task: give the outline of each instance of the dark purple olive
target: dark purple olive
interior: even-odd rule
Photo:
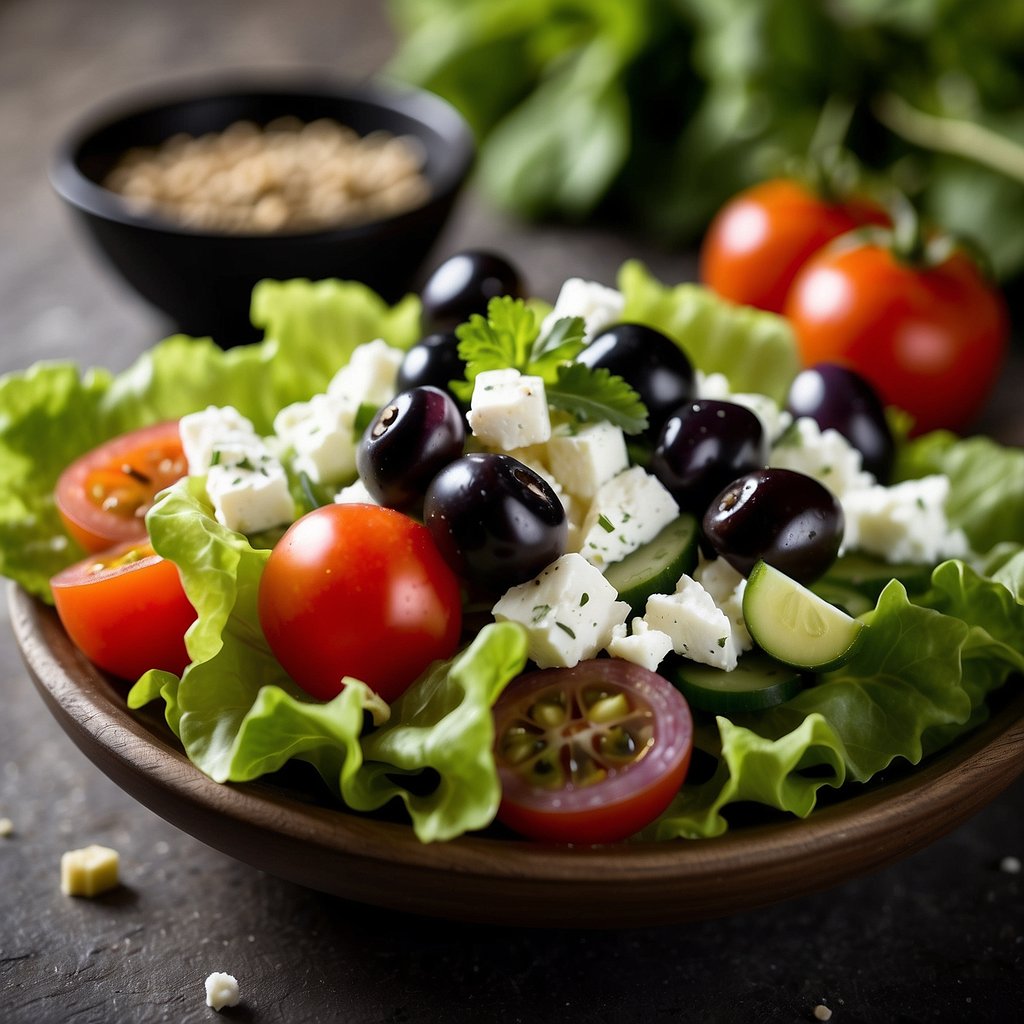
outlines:
[[[682,510],[701,516],[715,496],[731,481],[766,464],[768,459],[768,447],[761,421],[750,409],[735,403],[700,398],[679,407],[665,422],[648,468],[671,493]]]
[[[828,489],[811,477],[788,469],[768,468],[750,473],[730,483],[713,501],[704,515],[702,524],[705,537],[715,551],[741,573],[746,576],[759,560],[763,560],[797,581],[807,585],[822,576],[836,559],[842,540],[845,522],[841,505]]]
[[[822,430],[833,428],[861,453],[864,467],[884,484],[890,479],[895,452],[894,440],[886,418],[883,404],[873,386],[855,371],[837,364],[821,363],[799,372],[790,387],[786,408],[795,417],[807,416],[813,419]]]
[[[430,482],[441,469],[462,454],[465,437],[464,417],[451,396],[436,387],[424,386],[405,391],[380,410],[364,432],[356,451],[356,464],[361,479],[372,497],[382,505],[402,511],[419,505]]]
[[[499,592],[530,579],[565,552],[568,526],[562,503],[546,480],[514,458],[505,454],[470,453],[450,463],[431,482],[424,501],[424,521],[443,557],[458,575],[487,592]]]
[[[402,391],[421,386],[432,386],[449,392],[449,383],[454,380],[462,380],[465,376],[466,365],[458,353],[458,340],[454,332],[441,332],[427,335],[408,350],[400,365],[397,377],[397,390]]]
[[[654,438],[669,415],[694,397],[694,372],[688,357],[670,338],[655,329],[637,323],[622,323],[607,328],[591,341],[577,357],[577,361],[594,368],[601,367],[622,378],[633,387],[647,408],[649,420],[648,434]]]
[[[466,250],[450,257],[434,270],[421,291],[424,324],[429,330],[440,331],[450,330],[469,319],[474,312],[485,316],[490,299],[500,296],[523,297],[525,290],[520,274],[506,259],[492,252],[480,250]]]

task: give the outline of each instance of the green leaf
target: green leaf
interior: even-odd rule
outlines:
[[[528,367],[529,373],[541,376],[547,383],[556,380],[558,367],[575,359],[584,347],[585,323],[582,317],[565,317],[557,320],[548,332],[537,337],[530,352]]]
[[[727,302],[703,287],[691,284],[665,286],[653,278],[641,263],[629,260],[620,268],[619,285],[624,297],[622,320],[641,323],[659,330],[676,342],[696,367],[705,373],[720,372],[727,377],[734,392],[755,392],[766,394],[781,404],[800,366],[796,343],[790,324],[781,316]]]
[[[526,373],[531,351],[539,332],[536,315],[523,300],[505,296],[490,299],[486,317],[474,313],[468,322],[456,328],[459,355],[466,363],[466,380],[455,387],[456,396],[468,402],[472,395],[472,385],[479,373],[500,369],[513,368]]]
[[[606,368],[592,368],[580,363],[559,365],[556,381],[546,388],[549,404],[583,420],[596,421],[606,420],[619,427],[627,434],[642,433],[648,426],[647,411],[637,392],[620,377],[612,374]]]

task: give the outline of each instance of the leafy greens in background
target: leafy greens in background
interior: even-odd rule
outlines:
[[[498,203],[524,216],[582,218],[598,211],[623,215],[672,240],[692,240],[729,196],[754,180],[779,171],[789,157],[805,157],[813,143],[844,141],[867,166],[889,175],[944,227],[975,239],[1003,279],[1024,271],[1024,6],[1004,0],[836,0],[830,3],[769,0],[390,0],[400,44],[390,73],[443,94],[464,112],[481,141],[479,177]],[[822,138],[828,112],[849,114],[844,140]]]
[[[941,471],[951,477],[950,517],[979,553],[977,564],[952,561],[871,594],[866,637],[853,660],[779,708],[756,715],[698,719],[698,743],[715,766],[706,778],[688,783],[666,813],[644,833],[647,838],[716,836],[727,829],[732,807],[750,800],[800,816],[813,811],[820,788],[868,781],[897,758],[914,763],[985,719],[987,696],[1024,668],[1024,451],[936,432],[901,445],[898,473],[904,479]],[[295,686],[272,656],[259,626],[255,597],[268,551],[216,523],[201,479],[185,479],[163,493],[146,519],[155,549],[176,564],[199,617],[186,638],[192,663],[181,677],[158,671],[145,674],[129,692],[132,708],[162,699],[166,720],[195,764],[215,780],[243,782],[278,769],[291,759],[306,761],[351,809],[368,812],[397,801],[404,805],[417,835],[424,841],[448,839],[490,823],[501,796],[492,754],[491,705],[526,662],[524,635],[513,623],[487,625],[452,661],[434,664],[390,709],[390,719],[368,732],[364,723],[380,702],[356,679],[329,703],[314,702]],[[120,432],[215,404],[233,404],[267,432],[279,407],[321,391],[358,344],[380,337],[405,348],[418,336],[419,303],[411,298],[391,308],[359,284],[295,281],[259,285],[252,311],[267,340],[224,352],[207,341],[175,337],[162,342],[121,375],[49,363],[0,379],[0,570],[34,593],[47,597],[49,575],[76,559],[53,507],[52,486],[63,467],[83,451]],[[783,395],[797,367],[793,337],[783,318],[730,305],[694,285],[666,286],[633,261],[618,276],[628,316],[668,332],[702,371],[725,371],[733,388]],[[480,358],[494,344],[528,366],[579,346],[579,324],[572,321],[541,339],[536,319],[522,304],[498,303],[495,319],[475,323]]]

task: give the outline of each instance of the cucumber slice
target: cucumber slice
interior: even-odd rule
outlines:
[[[607,568],[604,576],[615,588],[621,600],[629,603],[635,615],[643,615],[648,597],[656,593],[673,593],[681,575],[693,571],[697,561],[698,532],[696,518],[685,513],[666,526],[654,539]]]
[[[743,598],[743,612],[747,627],[753,639],[767,654],[789,665],[819,671],[831,670],[843,664],[851,655],[865,625],[829,603],[802,585],[766,563],[759,561],[749,575]]]
[[[743,655],[734,670],[728,671],[692,662],[685,659],[673,659],[672,663],[659,669],[681,692],[693,708],[717,714],[760,711],[784,703],[796,695],[803,688],[803,677],[799,670],[781,663],[760,652],[754,651]]]

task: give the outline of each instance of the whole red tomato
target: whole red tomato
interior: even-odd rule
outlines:
[[[445,563],[425,527],[397,511],[373,505],[337,504],[320,507],[295,522],[274,548],[265,567],[259,589],[259,619],[271,650],[291,677],[312,696],[327,701],[341,690],[345,675],[360,679],[389,703],[401,694],[432,661],[454,655],[461,632],[461,595],[458,580]]]
[[[845,239],[820,251],[805,264],[794,281],[785,310],[794,327],[804,363],[837,362],[853,368],[873,384],[886,404],[899,406],[913,415],[915,435],[935,428],[964,429],[979,412],[999,374],[1009,332],[1005,302],[997,289],[988,283],[973,260],[957,249],[934,261],[899,257],[888,232],[879,232],[870,240]]]
[[[794,276],[809,257],[834,238],[869,223],[882,224],[888,219],[879,207],[854,197],[843,201],[831,201],[795,179],[772,179],[739,193],[722,207],[712,222],[704,238],[700,253],[700,279],[723,298],[781,314]]]

